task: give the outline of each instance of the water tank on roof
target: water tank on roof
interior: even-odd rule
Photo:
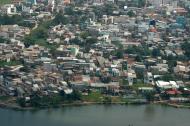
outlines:
[[[124,10],[127,10],[128,8],[128,6],[124,6]]]

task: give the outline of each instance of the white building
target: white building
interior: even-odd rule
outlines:
[[[175,89],[180,87],[179,86],[175,81],[168,81],[170,82],[162,81],[156,81],[156,85],[160,88],[164,89],[175,88]]]
[[[55,0],[48,0],[48,5],[52,6],[51,7],[51,11],[53,12],[55,8]]]
[[[15,8],[14,4],[7,4],[3,6],[2,9],[3,13],[10,15],[16,14],[16,6]]]
[[[135,78],[136,80],[136,74],[132,69],[129,73],[128,71],[128,78],[127,76],[128,83],[130,86],[133,85],[134,81]]]
[[[153,76],[151,72],[147,72],[147,74],[146,74],[144,79],[144,83],[151,84],[153,84]]]

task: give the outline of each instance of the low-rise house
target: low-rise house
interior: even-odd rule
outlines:
[[[179,88],[179,84],[178,86],[177,83],[174,81],[168,81],[170,82],[162,81],[156,81],[155,83],[157,87],[161,88],[162,89],[168,89],[175,88],[175,89]]]
[[[38,60],[40,56],[45,49],[43,47],[36,45],[32,46],[28,47],[30,48],[25,48],[21,54],[23,57],[25,61],[28,61],[31,62],[29,61],[34,62],[37,58]]]
[[[40,90],[40,88],[38,84],[34,84],[32,88],[33,92],[36,92]]]
[[[190,65],[186,64],[179,64],[175,67],[174,68],[174,72],[176,75],[181,77],[185,79],[189,79],[190,77],[189,73],[190,71]]]
[[[85,89],[88,89],[89,84],[85,83],[82,81],[71,81],[70,84],[73,89],[81,90],[81,91]]]
[[[168,99],[172,102],[176,102],[174,103],[181,102],[189,102],[190,100],[189,98],[181,97],[170,97],[170,99]]]
[[[66,95],[71,94],[73,93],[73,89],[66,88],[65,90],[64,88],[64,92]]]
[[[102,90],[100,91],[112,90],[113,92],[118,91],[119,87],[120,87],[118,82],[112,82],[105,84],[106,83],[97,82],[95,83],[90,83],[90,87],[92,88]]]
[[[143,93],[152,92],[154,91],[154,88],[152,87],[139,87],[138,90]]]
[[[127,77],[128,83],[130,86],[134,84],[135,81],[136,83],[136,79],[137,79],[135,71],[132,70],[128,72]]]
[[[30,29],[29,28],[16,25],[1,25],[0,28],[0,36],[4,37],[5,38],[14,38],[18,40],[20,40],[24,38],[24,35],[28,35],[30,33]]]
[[[14,4],[6,4],[0,9],[2,10],[4,14],[11,15],[17,14],[16,13],[17,10],[15,5],[14,7]]]
[[[135,63],[133,67],[134,69],[136,74],[141,74],[146,72],[146,66],[142,63]]]
[[[62,80],[63,82],[63,78],[61,74],[57,73],[49,73],[45,78],[46,83],[58,85]]]
[[[173,96],[179,95],[183,94],[179,91],[175,89],[169,89],[164,92],[166,95]]]
[[[43,68],[44,72],[50,72],[48,73],[53,72],[57,71],[57,68],[56,64],[49,62],[43,62]]]
[[[18,98],[19,97],[23,97],[25,94],[25,92],[22,87],[17,87],[16,90]]]
[[[168,68],[169,70],[168,65],[169,64],[166,64],[162,63],[163,64],[159,63],[161,64],[157,64],[156,66],[150,66],[150,71],[154,74],[163,74],[168,73]]]
[[[154,84],[153,77],[152,73],[151,72],[147,72],[144,77],[144,83],[150,84]]]

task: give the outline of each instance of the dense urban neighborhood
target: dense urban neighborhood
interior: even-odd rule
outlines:
[[[102,104],[143,104],[150,103],[170,105],[177,107],[190,107],[190,0],[1,0],[0,5],[0,106],[27,108],[40,107],[54,107],[63,105]]]

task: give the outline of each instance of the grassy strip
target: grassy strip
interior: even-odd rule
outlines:
[[[0,96],[0,101],[6,101],[11,97],[8,96]]]
[[[120,96],[112,96],[114,97],[110,96],[106,96],[102,94],[99,92],[93,92],[89,93],[89,94],[84,96],[83,94],[82,99],[82,100],[88,102],[93,102],[102,103],[106,102],[115,103],[121,103],[122,102],[127,103],[129,100]]]
[[[9,66],[13,66],[21,64],[20,61],[12,61],[8,62],[4,61],[0,61],[0,67]]]
[[[0,0],[0,5],[9,4],[11,3],[11,0]]]
[[[139,87],[151,87],[153,86],[149,84],[137,83],[138,84],[134,84],[130,87],[134,90],[138,90]]]
[[[83,95],[82,98],[83,101],[94,102],[102,102],[103,98],[103,95],[99,92],[92,92],[87,95]]]

